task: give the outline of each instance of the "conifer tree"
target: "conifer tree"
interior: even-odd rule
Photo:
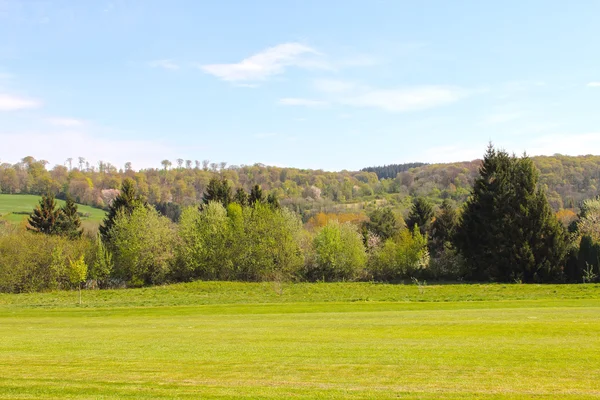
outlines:
[[[71,239],[75,239],[82,236],[81,223],[77,206],[70,195],[67,195],[65,205],[60,208],[60,212],[57,224],[57,231],[62,235],[64,235]]]
[[[407,225],[410,230],[413,230],[415,225],[419,227],[421,234],[425,234],[429,230],[432,220],[434,216],[434,212],[433,207],[430,201],[422,197],[417,197],[414,201],[409,215],[407,221]]]
[[[396,217],[391,208],[378,208],[369,214],[369,221],[365,223],[366,229],[376,235],[384,241],[393,237],[399,232],[402,227],[401,221]]]
[[[272,208],[276,209],[280,208],[280,204],[275,193],[270,193],[267,197],[267,204],[269,204]]]
[[[225,208],[231,203],[233,199],[229,182],[225,179],[220,180],[216,178],[212,178],[209,183],[203,196],[203,204],[207,204],[212,201],[220,202]]]
[[[258,202],[262,204],[265,200],[262,190],[262,188],[257,184],[252,187],[249,198],[249,205],[253,205]]]
[[[235,193],[234,197],[234,201],[243,207],[247,206],[249,202],[249,197],[245,190],[242,188],[238,188]]]
[[[437,252],[441,251],[444,247],[444,244],[451,242],[453,240],[456,229],[457,221],[457,215],[456,211],[448,199],[444,199],[439,212],[435,220],[432,224],[431,235],[431,247],[432,251]]]
[[[491,144],[486,153],[471,195],[465,206],[457,231],[455,243],[469,265],[472,279],[479,280],[489,279],[507,282],[518,280],[526,282],[554,280],[562,265],[566,254],[566,232],[551,210],[544,192],[538,186],[538,173],[530,159],[526,156],[520,158],[512,157],[503,151],[496,151]]]
[[[113,201],[108,210],[107,215],[99,229],[101,236],[105,243],[110,243],[110,231],[119,212],[125,212],[129,216],[136,207],[143,207],[147,205],[136,192],[134,185],[134,181],[130,179],[124,179],[119,195]]]
[[[33,231],[50,235],[51,234],[57,233],[58,221],[62,210],[56,208],[55,196],[51,194],[47,194],[43,195],[38,205],[33,211],[28,220],[29,225],[27,229]]]

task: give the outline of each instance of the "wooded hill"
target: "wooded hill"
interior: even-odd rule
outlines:
[[[49,192],[62,199],[69,193],[78,203],[105,208],[117,194],[123,180],[128,177],[135,179],[138,192],[151,204],[173,204],[183,206],[199,203],[211,178],[217,176],[228,179],[233,189],[241,187],[248,191],[257,183],[266,194],[275,194],[282,204],[300,213],[305,221],[317,212],[359,212],[385,203],[402,212],[408,211],[412,198],[420,196],[426,197],[439,205],[443,199],[452,199],[458,206],[468,198],[480,161],[423,165],[417,164],[402,164],[368,168],[361,171],[330,171],[275,167],[258,164],[247,166],[229,166],[225,163],[215,163],[179,159],[173,164],[167,160],[162,161],[163,168],[135,171],[128,162],[122,169],[103,161],[94,167],[81,158],[78,163],[68,159],[66,164],[48,168],[46,161],[26,157],[16,164],[0,163],[0,193],[43,194]],[[556,155],[531,158],[540,171],[540,183],[546,190],[549,201],[554,210],[577,208],[582,200],[598,195],[600,184],[600,156],[568,156]]]

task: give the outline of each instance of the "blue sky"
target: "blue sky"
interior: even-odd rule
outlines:
[[[162,158],[221,161],[236,165],[257,163],[329,170],[358,169],[364,166],[416,161],[439,162],[470,160],[481,156],[489,139],[510,151],[534,154],[600,154],[600,1],[390,1],[308,0],[232,1],[168,0],[76,1],[0,0],[0,162],[15,162],[28,154],[61,165],[66,158],[82,156],[94,163],[101,160],[120,166],[130,160],[135,168],[159,167]]]

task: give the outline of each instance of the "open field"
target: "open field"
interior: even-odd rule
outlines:
[[[0,194],[0,219],[4,219],[12,222],[17,223],[27,219],[29,215],[21,213],[31,213],[34,208],[39,204],[41,197],[36,195]],[[78,205],[78,211],[83,214],[89,214],[89,217],[82,217],[83,222],[88,222],[98,223],[102,221],[105,215],[105,211],[100,209],[84,205]],[[57,199],[56,201],[58,206],[62,206],[65,201]]]
[[[384,285],[364,283],[302,284],[197,282],[155,288],[83,292],[84,305],[76,305],[76,292],[10,295],[0,295],[0,398],[329,398],[480,399],[571,399],[600,398],[600,285],[446,285],[418,287],[414,285]]]

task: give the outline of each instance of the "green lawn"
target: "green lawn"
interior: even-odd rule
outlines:
[[[198,282],[154,288],[83,292],[84,305],[77,305],[77,292],[59,292],[39,294],[0,295],[0,398],[283,398],[522,399],[567,399],[600,398],[600,285],[447,285],[418,287],[414,285],[385,285],[364,283],[300,284]]]
[[[0,194],[0,218],[13,222],[18,223],[28,218],[28,215],[24,214],[14,214],[16,213],[25,212],[30,213],[39,203],[41,197],[34,195]],[[90,217],[82,218],[83,221],[97,222],[101,222],[105,215],[105,211],[100,209],[78,204],[78,211],[84,214],[89,214]],[[64,200],[56,200],[60,207],[64,204]]]

